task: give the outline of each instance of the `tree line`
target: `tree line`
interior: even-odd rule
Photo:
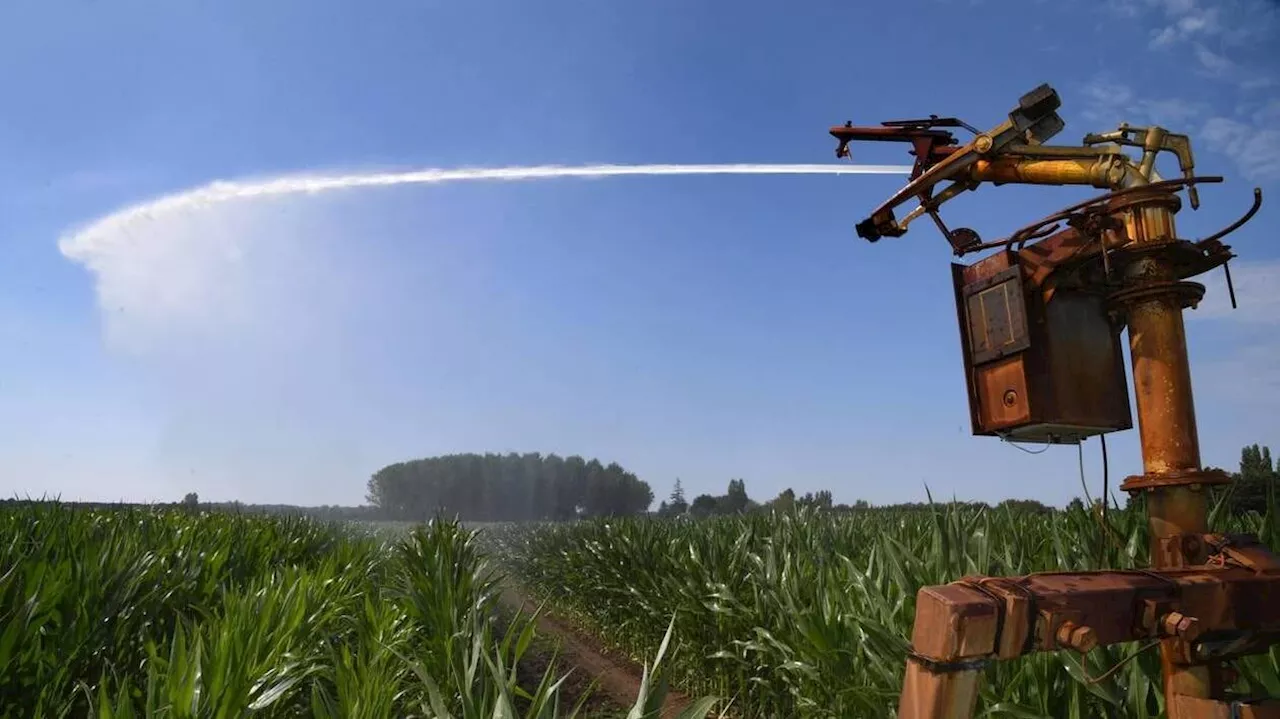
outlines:
[[[1240,513],[1248,511],[1266,512],[1269,500],[1274,504],[1277,491],[1280,487],[1280,465],[1274,465],[1269,447],[1253,444],[1242,449],[1239,471],[1233,475],[1234,482],[1225,490],[1233,512]]]
[[[832,494],[828,489],[799,495],[791,488],[785,489],[772,499],[761,502],[751,499],[747,493],[744,479],[731,479],[725,493],[720,495],[703,494],[696,497],[691,503],[686,500],[681,480],[677,479],[672,493],[659,504],[656,514],[662,517],[688,516],[696,518],[764,511],[790,511],[801,508],[810,507],[836,512],[924,510],[930,507],[928,503],[903,503],[874,507],[864,500],[857,500],[854,504],[834,503]],[[1008,499],[996,504],[997,509],[1008,509],[1020,513],[1051,513],[1055,509],[1035,500]],[[952,504],[975,508],[992,509],[987,502],[953,502]]]
[[[237,502],[205,504],[192,492],[180,504],[205,510],[286,513],[338,520],[425,519],[439,512],[473,521],[563,520],[595,516],[617,516],[647,513],[654,497],[649,485],[615,463],[604,465],[598,460],[552,455],[512,454],[458,454],[399,463],[382,468],[368,482],[368,505],[360,507],[298,507],[287,505],[248,505]],[[924,509],[928,503],[904,503],[874,508],[863,499],[851,504],[835,504],[828,489],[798,495],[789,487],[770,500],[756,501],[748,495],[744,479],[731,479],[724,494],[701,494],[688,502],[680,479],[676,479],[673,491],[657,506],[656,514],[663,517],[689,516],[694,518],[812,506],[835,511]],[[1234,482],[1214,496],[1228,503],[1232,513],[1264,512],[1280,486],[1280,466],[1273,460],[1269,447],[1255,444],[1242,448],[1239,469],[1232,474]],[[1034,500],[1011,499],[998,503],[995,508],[1024,512],[1047,513],[1055,509]],[[991,508],[986,502],[959,502],[972,507]],[[1142,502],[1141,495],[1129,498],[1129,506]]]
[[[562,457],[537,453],[488,454],[456,454],[396,463],[379,469],[367,482],[367,501],[388,519],[421,520],[441,513],[472,521],[562,520],[589,517],[611,517],[646,513],[654,497],[649,485],[616,463],[604,464],[597,459],[587,460],[579,456]]]
[[[690,515],[695,518],[754,511],[787,510],[799,507],[812,506],[839,512],[873,509],[865,500],[859,500],[852,505],[833,504],[831,492],[825,489],[799,496],[789,487],[771,500],[759,503],[747,495],[744,480],[731,479],[727,491],[721,495],[701,494],[690,503],[686,500],[681,480],[677,479],[671,495],[658,506],[657,515],[667,517]],[[1273,461],[1269,447],[1253,444],[1242,449],[1239,470],[1231,474],[1233,482],[1214,497],[1227,503],[1233,513],[1240,514],[1252,511],[1262,513],[1267,511],[1269,501],[1276,502],[1280,497],[1280,464]],[[996,509],[1006,509],[1019,513],[1052,513],[1055,509],[1036,500],[1020,499],[1007,499],[996,505]],[[928,508],[928,503],[901,503],[875,509],[907,510]],[[957,502],[967,506],[990,509],[991,505],[985,502]],[[1129,506],[1142,502],[1141,495],[1128,499]],[[1083,506],[1083,502],[1077,498],[1071,504]]]

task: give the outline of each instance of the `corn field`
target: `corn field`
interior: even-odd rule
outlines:
[[[538,718],[583,716],[560,694],[565,670],[553,663],[534,675],[524,669],[536,637],[534,619],[499,613],[500,565],[582,628],[637,659],[658,657],[662,669],[643,686],[627,719],[656,718],[667,680],[700,699],[683,717],[706,717],[718,695],[736,717],[890,717],[897,698],[918,587],[970,575],[1138,567],[1147,563],[1144,516],[1137,512],[1113,510],[1104,527],[1086,510],[1040,514],[944,505],[928,510],[873,510],[839,514],[810,509],[699,521],[638,519],[468,529],[447,520],[381,532],[296,518],[143,509],[89,510],[51,503],[10,505],[0,515],[0,717],[317,717]],[[1137,647],[1098,648],[1083,658],[1065,651],[991,665],[983,685],[978,716],[1031,717],[1155,717],[1162,711],[1157,655],[1147,652],[1093,683]],[[1242,662],[1242,688],[1280,695],[1280,650]],[[1277,546],[1275,514],[1231,517],[1217,511],[1216,528],[1255,533]]]
[[[534,639],[534,622],[528,617],[495,619],[499,577],[479,550],[475,534],[452,522],[431,522],[391,539],[297,518],[190,513],[173,509],[86,510],[53,503],[10,505],[0,513],[0,717],[193,718],[285,717],[356,718],[419,717],[472,719],[573,717],[575,708],[562,705],[554,664],[539,677],[520,676],[519,668]],[[639,695],[629,719],[654,716],[662,698],[662,681]],[[709,699],[690,710],[687,717],[706,716]]]
[[[744,717],[891,717],[898,698],[918,588],[971,575],[1018,575],[1036,571],[1142,567],[1147,563],[1145,516],[1140,511],[1111,510],[1104,528],[1097,514],[1084,509],[1045,515],[947,505],[924,511],[873,510],[842,514],[809,510],[695,521],[630,519],[514,528],[493,534],[497,550],[528,586],[620,651],[643,655],[653,652],[672,616],[678,644],[667,665],[675,684],[692,693],[731,697],[735,713]],[[1047,653],[991,665],[985,672],[978,717],[1155,717],[1162,711],[1158,652],[1144,652],[1102,681],[1091,682],[1138,649],[1133,645],[1097,648],[1083,658],[1072,652]],[[1242,662],[1242,690],[1258,689],[1280,697],[1280,649]],[[1254,532],[1276,549],[1275,514],[1227,517],[1220,502],[1212,520],[1219,530]]]

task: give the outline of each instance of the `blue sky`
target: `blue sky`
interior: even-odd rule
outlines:
[[[883,3],[571,2],[68,2],[20,0],[0,7],[0,467],[0,494],[170,501],[197,490],[203,498],[310,504],[361,502],[368,474],[393,460],[457,451],[551,451],[619,461],[666,494],[677,476],[690,492],[722,492],[730,477],[743,477],[753,497],[830,488],[839,501],[921,501],[926,482],[936,495],[992,500],[1018,495],[1060,504],[1081,492],[1074,447],[1033,455],[969,433],[945,242],[925,222],[904,239],[868,245],[851,228],[903,181],[894,176],[630,178],[390,188],[246,201],[196,209],[135,227],[128,250],[107,267],[87,268],[59,253],[58,238],[121,207],[216,180],[308,172],[538,164],[834,161],[828,125],[940,114],[991,127],[1032,87],[1048,81],[1064,96],[1062,143],[1128,120],[1192,133],[1202,173],[1229,177],[1179,217],[1184,236],[1201,238],[1244,212],[1255,184],[1275,199],[1280,181],[1280,9],[1273,1],[1133,0],[1100,4],[948,1]],[[1211,298],[1188,320],[1204,462],[1234,468],[1243,443],[1280,444],[1280,255],[1269,205],[1257,219],[1232,238],[1240,311],[1228,313],[1218,274],[1205,278]],[[1084,188],[986,188],[953,202],[947,220],[995,237],[1095,192]],[[1136,431],[1111,439],[1113,478],[1140,471]],[[906,163],[902,147],[854,147],[859,162]],[[1096,442],[1084,454],[1092,490],[1099,482]]]

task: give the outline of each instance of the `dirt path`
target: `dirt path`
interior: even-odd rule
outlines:
[[[602,648],[599,643],[579,632],[569,623],[557,617],[548,609],[544,609],[537,622],[538,635],[560,642],[560,657],[566,665],[575,667],[575,674],[582,674],[597,682],[596,692],[605,696],[610,703],[622,708],[623,713],[633,705],[639,692],[643,669],[628,659],[613,655]],[[512,609],[521,609],[526,616],[537,610],[538,606],[523,596],[515,586],[507,585],[503,588],[502,603]],[[662,719],[672,719],[690,705],[690,699],[672,689],[667,695],[661,714]],[[585,681],[578,690],[585,688]]]

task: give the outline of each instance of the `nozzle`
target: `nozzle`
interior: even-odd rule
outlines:
[[[1085,136],[1082,143],[1084,145],[1093,145],[1107,143],[1126,144],[1127,136],[1126,129],[1122,129],[1105,133],[1090,133]]]
[[[1178,158],[1180,169],[1185,179],[1194,178],[1194,158],[1188,135],[1170,133],[1159,127],[1134,127],[1122,123],[1117,130],[1103,133],[1091,133],[1085,136],[1082,144],[1087,145],[1110,143],[1124,146],[1139,147],[1144,150],[1144,156],[1139,167],[1144,178],[1150,181],[1156,153],[1163,151],[1174,153]],[[1199,201],[1197,188],[1193,185],[1188,185],[1187,190],[1192,209],[1198,209]]]
[[[859,237],[870,242],[875,242],[884,237],[902,237],[906,231],[896,220],[891,209],[881,208],[875,212],[869,217],[856,225],[855,229]]]
[[[861,238],[873,243],[879,240],[881,236],[873,219],[870,218],[858,223],[855,228],[857,235]]]
[[[1178,159],[1180,168],[1185,179],[1190,179],[1194,177],[1194,159],[1188,135],[1167,134],[1164,139],[1164,149],[1174,152]],[[1188,186],[1187,191],[1192,209],[1198,209],[1199,204],[1198,191],[1194,184]]]

